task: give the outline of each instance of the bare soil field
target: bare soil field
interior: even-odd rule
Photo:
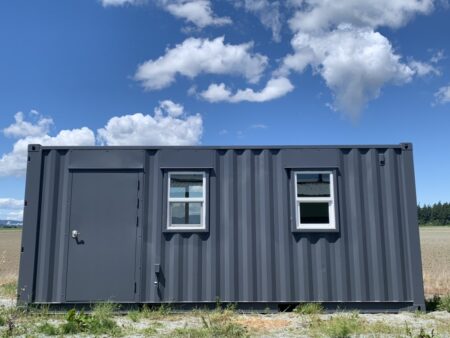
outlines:
[[[19,263],[20,253],[21,230],[11,229],[4,230],[2,228],[0,231],[0,285],[12,282],[17,280],[18,274]]]
[[[431,296],[435,294],[442,295],[450,293],[450,227],[422,227],[420,230],[421,246],[424,282],[425,293],[427,297]]]
[[[425,293],[428,298],[434,294],[443,295],[450,293],[450,227],[421,227],[420,232],[423,268],[425,288]],[[21,230],[0,230],[0,285],[16,280],[18,273]]]

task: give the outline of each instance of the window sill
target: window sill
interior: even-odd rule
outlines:
[[[340,229],[336,228],[309,228],[311,229],[305,228],[296,228],[291,231],[294,233],[338,233]]]
[[[196,228],[190,229],[181,229],[183,228],[175,229],[169,229],[166,227],[165,226],[162,232],[165,233],[208,233],[209,231],[210,230],[206,228],[202,228],[194,229]]]

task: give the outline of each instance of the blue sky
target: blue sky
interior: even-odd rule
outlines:
[[[24,187],[24,145],[31,141],[46,144],[191,144],[215,145],[238,144],[385,144],[413,142],[418,196],[419,203],[450,201],[450,58],[450,11],[446,2],[429,0],[353,1],[332,2],[325,0],[286,1],[250,0],[211,1],[207,0],[108,0],[28,1],[0,1],[0,186],[0,218],[20,218]]]

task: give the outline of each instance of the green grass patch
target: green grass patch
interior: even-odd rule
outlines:
[[[44,322],[44,323],[38,325],[36,331],[38,333],[49,336],[53,336],[60,335],[61,333],[61,331],[59,327],[48,322]]]
[[[16,282],[11,282],[7,283],[0,285],[0,296],[2,297],[15,298],[16,296],[17,290],[17,286]]]
[[[217,309],[209,312],[203,311],[198,313],[201,319],[202,325],[199,327],[187,327],[175,329],[173,333],[175,336],[192,337],[247,337],[249,334],[246,328],[240,324],[235,319],[236,313],[228,308],[222,309],[218,307]]]
[[[292,311],[298,314],[305,315],[309,315],[322,314],[324,311],[323,306],[319,303],[302,303],[304,304],[300,304]]]
[[[129,319],[134,322],[138,322],[144,319],[151,319],[155,320],[158,319],[165,318],[171,314],[172,310],[169,304],[162,304],[156,307],[152,307],[145,304],[141,309],[129,311],[128,314]]]
[[[103,303],[95,306],[91,314],[87,314],[82,311],[77,311],[73,309],[69,311],[66,316],[66,321],[60,326],[60,334],[73,334],[86,333],[96,335],[100,335],[119,336],[123,334],[121,329],[112,318],[116,305],[109,303]]]
[[[433,311],[445,311],[450,312],[450,294],[443,296],[434,295],[432,298],[426,300],[426,309],[428,312]]]
[[[447,295],[442,297],[441,296],[439,303],[437,307],[437,309],[441,311],[445,311],[450,312],[450,294]]]
[[[348,337],[359,332],[361,322],[357,313],[353,313],[351,314],[341,314],[334,316],[327,320],[322,320],[318,318],[313,318],[310,328],[311,332],[316,335],[325,335],[331,337]]]

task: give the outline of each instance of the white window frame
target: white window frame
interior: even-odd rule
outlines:
[[[172,171],[168,173],[168,179],[167,202],[167,230],[202,230],[206,229],[206,173],[203,171]],[[186,197],[180,198],[170,197],[171,179],[172,175],[202,175],[202,198],[196,197]],[[170,204],[173,202],[201,202],[201,222],[199,225],[185,224],[180,224],[172,225],[171,218],[171,211]]]
[[[296,223],[296,228],[302,230],[335,230],[336,228],[335,205],[336,201],[335,200],[334,185],[335,186],[334,178],[335,174],[331,171],[318,171],[310,170],[308,171],[303,170],[294,172],[295,194],[295,201]],[[330,197],[298,197],[298,191],[297,174],[330,174]],[[329,223],[301,223],[300,210],[300,203],[313,203],[316,202],[324,202],[328,203],[328,207]]]

